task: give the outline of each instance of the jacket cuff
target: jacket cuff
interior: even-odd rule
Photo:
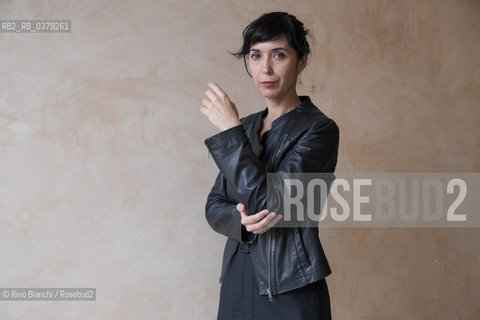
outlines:
[[[257,235],[251,232],[248,232],[244,226],[242,224],[242,242],[247,244],[251,244],[257,239]]]
[[[220,132],[206,139],[205,140],[205,144],[211,152],[212,148],[220,146],[229,146],[232,140],[238,140],[239,137],[242,138],[242,134],[246,139],[246,136],[243,125],[241,124],[236,126]]]

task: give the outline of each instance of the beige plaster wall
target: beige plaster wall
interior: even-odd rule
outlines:
[[[253,1],[186,0],[168,1],[13,1],[0,1],[0,19],[71,19],[73,31],[66,34],[0,34],[0,287],[97,287],[96,302],[0,302],[0,319],[214,319],[218,301],[220,261],[224,238],[211,230],[203,217],[204,202],[217,170],[202,141],[217,131],[199,112],[207,80],[219,82],[237,104],[242,116],[265,107],[244,71],[242,63],[227,54],[240,46],[243,27],[263,12],[283,9],[297,15],[311,29],[313,53],[298,89],[338,122],[342,133],[338,172],[471,172],[480,170],[480,40],[480,2],[475,0]],[[480,319],[480,234],[477,229],[322,229],[320,235],[334,272],[328,279],[334,319]]]

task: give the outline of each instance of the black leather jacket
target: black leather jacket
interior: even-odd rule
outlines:
[[[309,97],[300,97],[302,102],[297,108],[278,118],[272,124],[272,128],[281,126],[281,130],[276,130],[276,150],[266,169],[252,147],[258,133],[253,130],[254,125],[266,110],[251,115],[240,120],[243,124],[218,133],[204,141],[220,171],[206,203],[206,218],[211,227],[216,231],[228,237],[223,256],[221,282],[226,268],[241,242],[250,249],[255,272],[261,294],[272,296],[301,287],[322,279],[332,273],[319,239],[317,227],[307,228],[272,228],[262,235],[251,236],[241,224],[241,217],[236,208],[237,203],[242,202],[250,213],[256,213],[268,207],[266,192],[266,172],[334,172],[337,160],[339,132],[336,124],[313,105]]]

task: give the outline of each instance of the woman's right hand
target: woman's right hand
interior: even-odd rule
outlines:
[[[202,100],[203,107],[200,110],[210,121],[213,124],[222,131],[232,128],[241,124],[236,106],[229,98],[223,89],[217,83],[210,82],[208,84],[209,88],[205,91],[206,98]]]
[[[263,234],[275,225],[282,217],[282,215],[278,215],[274,212],[270,212],[266,209],[252,215],[248,215],[246,208],[242,203],[238,203],[236,208],[240,213],[242,218],[241,223],[245,226],[246,230],[255,234]]]

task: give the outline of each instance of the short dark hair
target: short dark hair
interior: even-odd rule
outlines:
[[[302,58],[306,54],[310,53],[310,47],[306,37],[309,31],[308,29],[305,29],[303,23],[301,22],[294,16],[285,12],[273,12],[269,13],[265,13],[247,26],[243,32],[243,37],[244,41],[241,49],[233,54],[236,58],[245,58],[248,54],[252,45],[258,42],[263,42],[273,40],[284,34],[286,37],[290,46],[295,49],[298,59]]]

